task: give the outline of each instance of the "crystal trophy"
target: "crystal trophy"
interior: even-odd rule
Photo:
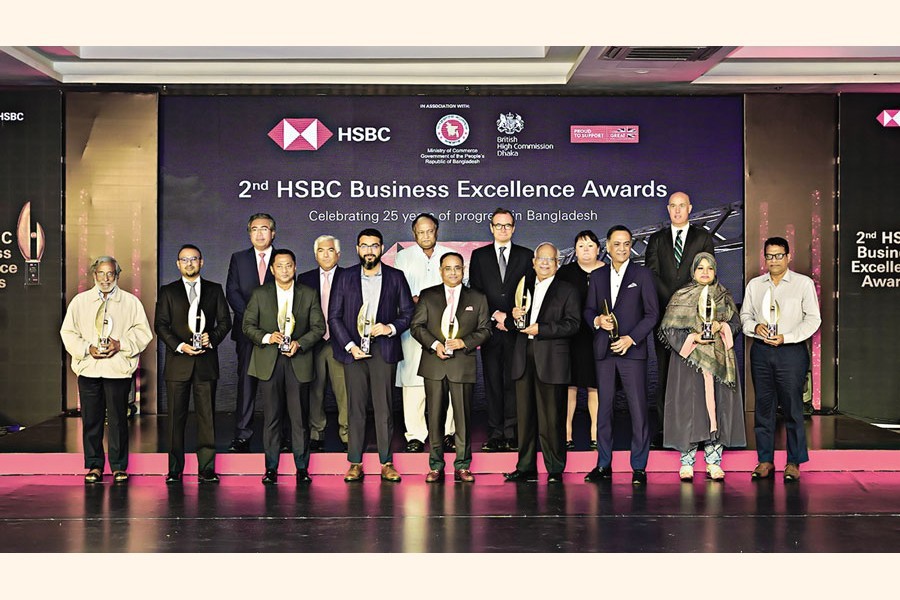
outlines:
[[[527,327],[527,312],[530,308],[532,300],[531,292],[525,287],[525,277],[523,276],[520,280],[516,288],[514,300],[515,302],[515,306],[524,310],[526,314],[521,317],[514,320],[515,327],[520,330]]]
[[[97,347],[100,353],[104,353],[108,352],[110,344],[110,339],[113,328],[113,321],[112,316],[107,313],[108,300],[105,300],[102,307],[98,312],[95,321],[95,327],[98,338]]]
[[[206,325],[206,320],[205,313],[199,307],[199,296],[190,305],[188,315],[188,327],[192,334],[191,345],[193,350],[201,350],[203,346],[202,343],[202,335]]]
[[[364,302],[361,307],[357,319],[357,329],[360,336],[360,348],[364,354],[369,355],[371,350],[371,331],[374,324],[372,319],[368,314],[369,303]]]
[[[775,338],[778,334],[778,322],[780,315],[780,309],[775,297],[774,289],[770,288],[766,291],[763,300],[763,318],[767,327],[767,338]]]
[[[698,312],[701,322],[701,340],[709,341],[714,339],[712,327],[715,316],[716,310],[715,302],[709,292],[709,286],[705,285],[701,291],[698,301]]]
[[[452,339],[456,338],[458,333],[459,327],[458,323],[455,319],[455,314],[449,304],[443,312],[441,320],[441,331],[445,339],[444,344],[445,349],[444,354],[451,357],[454,355],[454,350],[447,348],[447,342]]]

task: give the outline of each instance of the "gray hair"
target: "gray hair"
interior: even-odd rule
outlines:
[[[110,256],[100,256],[94,260],[90,267],[90,272],[92,276],[95,276],[97,269],[101,263],[109,263],[114,265],[116,278],[118,278],[121,272],[121,268],[118,263],[116,259]]]
[[[541,243],[535,248],[534,252],[534,256],[536,259],[538,251],[543,247],[546,246],[552,247],[554,251],[557,259],[559,258],[559,251],[557,247],[552,243],[547,241]]]
[[[316,253],[318,249],[320,243],[328,241],[333,241],[336,252],[339,253],[341,252],[339,239],[333,236],[329,235],[321,235],[315,239],[314,244],[314,253]]]

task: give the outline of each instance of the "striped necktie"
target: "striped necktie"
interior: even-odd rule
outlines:
[[[680,266],[682,258],[683,245],[682,234],[682,230],[678,230],[676,233],[676,236],[674,248],[674,254],[676,266]]]

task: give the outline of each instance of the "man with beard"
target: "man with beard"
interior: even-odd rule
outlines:
[[[365,447],[366,409],[371,396],[374,413],[376,436],[383,481],[397,482],[401,479],[392,462],[391,440],[393,433],[392,396],[397,362],[403,357],[399,335],[409,328],[414,309],[411,293],[402,272],[382,263],[383,236],[377,229],[367,228],[358,233],[357,246],[360,266],[345,269],[335,278],[329,307],[328,324],[335,358],[344,365],[349,407],[349,436],[348,459],[350,466],[344,481],[357,481],[363,479],[362,456]],[[362,346],[367,343],[369,348],[367,353]]]

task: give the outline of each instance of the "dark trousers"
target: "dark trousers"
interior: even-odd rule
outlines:
[[[253,418],[258,381],[255,377],[249,375],[248,370],[254,345],[249,339],[242,335],[236,341],[238,378],[237,385],[237,395],[235,413],[236,420],[235,431],[235,438],[248,440],[253,434]]]
[[[452,402],[455,429],[454,440],[456,448],[456,456],[453,469],[470,469],[472,456],[471,447],[471,432],[469,426],[471,422],[471,402],[475,384],[450,382],[446,377],[441,380],[424,378],[424,383],[428,421],[428,435],[430,451],[429,458],[429,468],[435,470],[443,470],[445,466],[443,442],[448,406]]]
[[[370,396],[372,402],[379,459],[382,464],[392,461],[391,443],[393,432],[393,421],[392,402],[396,365],[384,362],[377,341],[373,340],[370,358],[358,360],[344,366],[344,371],[348,394],[349,422],[348,461],[352,463],[361,463],[366,443],[366,411]]]
[[[655,328],[654,333],[654,338],[657,360],[657,385],[655,398],[657,415],[657,422],[656,433],[662,434],[663,432],[665,401],[665,397],[667,385],[668,370],[671,352],[665,346],[657,337],[659,330]]]
[[[516,435],[516,399],[515,386],[511,377],[512,357],[516,333],[503,332],[495,328],[491,339],[481,347],[481,353],[488,418],[489,439],[513,439]]]
[[[613,405],[616,387],[617,372],[626,396],[632,425],[632,433],[630,462],[632,469],[645,469],[649,455],[649,432],[646,375],[646,360],[637,360],[608,355],[603,359],[596,362],[598,393],[597,438],[598,446],[598,467],[610,467],[612,460],[613,433],[612,429]]]
[[[536,373],[533,350],[534,342],[530,340],[526,344],[526,355],[525,370],[522,377],[516,381],[516,388],[519,448],[516,469],[520,471],[536,471],[537,446],[539,438],[545,467],[548,473],[563,473],[566,463],[565,432],[567,397],[567,384],[551,384],[541,381]]]
[[[310,398],[310,415],[309,419],[311,439],[324,441],[327,421],[324,406],[326,384],[330,382],[331,388],[335,396],[338,412],[338,418],[339,436],[342,442],[347,443],[349,433],[347,407],[347,395],[343,364],[334,358],[332,345],[326,342],[318,347],[315,351],[315,379],[311,385]]]
[[[776,347],[770,346],[756,339],[750,348],[751,372],[756,398],[754,431],[759,462],[773,462],[776,406],[780,403],[784,412],[786,434],[787,462],[798,464],[809,461],[807,447],[803,411],[803,388],[809,366],[809,354],[805,343],[787,344]]]
[[[169,473],[183,473],[185,450],[184,446],[185,432],[191,393],[193,392],[197,425],[197,448],[198,472],[215,471],[215,447],[214,408],[217,380],[194,381],[166,381],[166,388],[169,405]]]
[[[103,445],[104,421],[108,417],[108,444],[110,468],[114,471],[126,471],[128,464],[128,439],[127,412],[128,398],[131,386],[131,377],[118,379],[78,376],[77,380],[81,405],[83,428],[83,444],[86,469],[98,469],[103,472],[105,464],[105,458]]]
[[[277,470],[280,459],[280,450],[283,438],[283,430],[289,426],[292,437],[292,451],[296,469],[307,469],[309,461],[309,433],[308,424],[309,402],[309,383],[299,382],[291,366],[291,359],[279,352],[272,376],[267,381],[259,381],[259,389],[263,404],[263,442],[266,470]]]

